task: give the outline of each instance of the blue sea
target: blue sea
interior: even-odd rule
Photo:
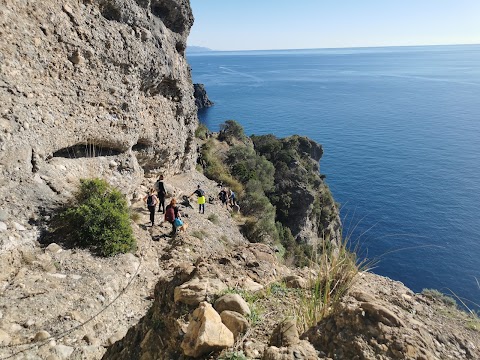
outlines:
[[[272,133],[280,137],[296,134],[307,136],[323,145],[324,154],[319,164],[336,200],[340,203],[345,232],[357,246],[360,255],[376,262],[374,272],[402,282],[416,292],[429,287],[459,297],[471,308],[480,310],[480,120],[480,45],[264,51],[236,52],[211,52],[188,55],[194,82],[205,84],[210,99],[216,103],[213,107],[200,112],[199,119],[215,132],[227,118],[240,122],[248,135]]]

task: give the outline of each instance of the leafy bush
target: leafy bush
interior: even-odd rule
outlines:
[[[274,179],[275,169],[272,163],[262,156],[258,155],[252,147],[246,146],[234,146],[227,153],[226,163],[229,165],[231,174],[242,183],[246,183],[252,180],[257,180],[261,181],[263,191],[271,191],[274,186]]]
[[[134,250],[136,244],[130,224],[130,215],[125,198],[118,190],[111,187],[104,179],[81,179],[79,190],[74,199],[73,206],[63,211],[57,219],[55,233],[72,241],[74,245],[91,248],[100,255],[109,256]]]
[[[195,136],[198,138],[203,140],[207,138],[207,133],[208,135],[209,131],[206,125],[200,122],[196,130],[195,131]]]
[[[234,120],[228,120],[220,125],[220,132],[218,138],[221,141],[225,141],[231,144],[233,139],[237,140],[242,141],[246,138],[243,127],[239,123]]]
[[[261,181],[255,180],[250,180],[245,188],[245,193],[242,202],[242,209],[243,213],[249,216],[242,228],[242,232],[250,241],[255,242],[273,243],[278,242],[278,236],[275,224],[275,208],[270,202],[263,190]]]
[[[267,289],[267,297],[270,296],[275,296],[277,297],[284,296],[290,292],[290,291],[294,291],[294,289],[287,288],[286,284],[282,282],[281,283],[277,282],[275,282],[270,284],[270,285]]]

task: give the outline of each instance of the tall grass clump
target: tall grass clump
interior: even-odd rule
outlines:
[[[59,214],[54,221],[54,234],[67,240],[76,246],[86,247],[103,256],[109,256],[130,251],[136,247],[136,243],[130,223],[130,213],[124,196],[116,189],[110,186],[104,179],[81,179],[79,188],[71,205]]]
[[[309,279],[309,283],[307,288],[301,292],[299,304],[295,310],[298,326],[304,331],[317,323],[335,310],[343,297],[353,285],[354,279],[358,272],[366,269],[368,265],[363,261],[358,261],[356,253],[348,248],[348,240],[343,240],[341,244],[335,248],[327,247],[324,240],[323,251],[317,255],[318,258],[311,261],[318,263],[318,272],[316,276]]]

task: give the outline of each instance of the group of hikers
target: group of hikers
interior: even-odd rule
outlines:
[[[218,195],[219,198],[224,206],[228,209],[228,206],[231,206],[233,208],[238,206],[235,193],[230,189],[228,189],[222,188],[222,189]]]
[[[161,222],[169,222],[172,226],[172,230],[170,235],[175,235],[178,229],[180,231],[186,231],[187,225],[181,218],[181,214],[175,198],[172,198],[169,204],[165,208],[165,199],[167,193],[164,182],[164,176],[160,175],[153,188],[150,189],[147,195],[144,199],[147,205],[150,215],[150,221],[152,228],[155,224],[155,214],[158,204],[158,212],[164,213],[164,220]],[[235,193],[229,189],[222,188],[218,196],[222,203],[227,209],[229,204],[232,208],[238,206]],[[196,194],[199,213],[204,214],[205,212],[205,205],[206,201],[205,192],[199,184],[196,190],[187,197],[190,198]]]

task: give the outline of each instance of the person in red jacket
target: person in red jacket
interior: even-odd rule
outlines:
[[[180,212],[178,206],[176,206],[176,200],[174,197],[167,206],[165,210],[165,221],[169,222],[172,226],[172,230],[170,235],[172,235],[176,234],[176,228],[174,223],[176,218],[180,218]]]

